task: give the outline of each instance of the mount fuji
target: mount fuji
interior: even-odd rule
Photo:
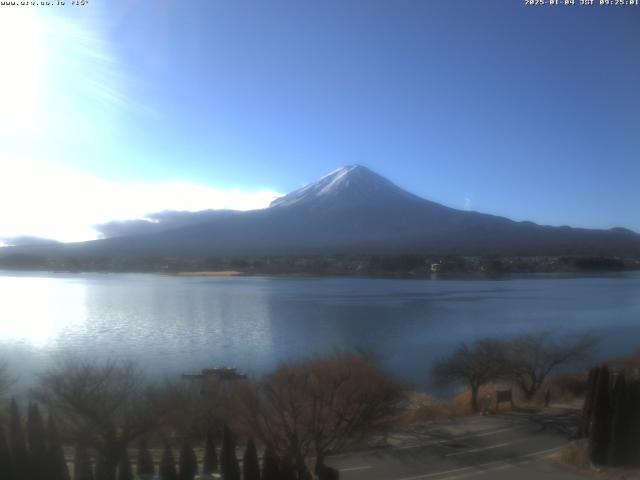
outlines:
[[[268,208],[243,212],[233,211],[208,211],[195,213],[169,212],[158,214],[159,222],[135,222],[134,234],[128,234],[125,221],[113,238],[73,244],[29,248],[28,252],[49,256],[73,255],[77,257],[128,258],[147,256],[179,258],[202,258],[220,256],[359,254],[392,254],[407,253],[445,255],[601,255],[640,256],[640,235],[622,228],[607,230],[543,226],[528,222],[516,222],[503,217],[450,208],[419,197],[402,189],[364,166],[346,166],[330,173],[317,181],[273,201]]]

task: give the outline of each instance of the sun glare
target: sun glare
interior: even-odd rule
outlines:
[[[22,131],[36,128],[36,120],[42,99],[42,92],[44,88],[46,55],[43,27],[41,21],[32,9],[26,8],[22,9],[14,8],[0,14],[0,60],[2,64],[2,73],[0,77],[0,127],[6,130],[15,131]]]
[[[133,183],[105,180],[54,164],[23,159],[15,159],[6,163],[6,168],[0,176],[0,238],[22,235],[30,235],[66,241],[81,241],[97,238],[98,234],[93,225],[114,220],[143,218],[150,213],[166,210],[196,211],[212,208],[246,210],[266,207],[271,201],[282,194],[270,190],[247,191],[216,188],[183,182]],[[0,158],[0,172],[4,164]]]
[[[54,340],[64,328],[68,329],[79,328],[78,319],[86,318],[85,302],[85,286],[81,283],[67,284],[52,278],[38,277],[5,276],[0,278],[0,288],[3,293],[3,307],[7,320],[0,322],[0,342],[13,341],[38,347],[43,346]]]

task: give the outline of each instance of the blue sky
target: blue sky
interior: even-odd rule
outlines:
[[[363,163],[411,192],[456,208],[467,208],[545,224],[602,227],[624,226],[640,231],[640,7],[529,7],[518,1],[333,0],[313,1],[91,1],[84,7],[0,7],[0,57],[11,72],[3,81],[0,145],[0,162],[6,183],[0,182],[0,224],[6,225],[4,234],[27,233],[72,240],[91,237],[89,224],[168,208],[255,208],[340,166]],[[46,223],[56,215],[51,209],[66,212],[62,222]],[[41,172],[35,186],[28,180],[33,172]],[[78,196],[89,198],[78,207]]]

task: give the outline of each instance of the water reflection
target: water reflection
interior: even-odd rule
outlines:
[[[447,353],[460,341],[495,335],[510,335],[543,328],[560,329],[567,334],[596,330],[606,336],[600,355],[620,354],[640,348],[640,274],[594,278],[527,277],[505,281],[437,281],[311,278],[184,278],[167,276],[106,274],[56,275],[0,274],[0,353],[25,379],[51,361],[51,353],[63,352],[98,358],[134,359],[151,373],[175,373],[224,363],[258,374],[269,370],[279,362],[341,347],[369,348],[380,354],[387,366],[422,387],[428,384],[427,372],[431,361]]]
[[[3,342],[22,343],[35,347],[44,348],[57,341],[62,337],[73,336],[74,332],[82,330],[87,320],[85,296],[87,288],[86,283],[45,277],[0,277],[0,338]]]

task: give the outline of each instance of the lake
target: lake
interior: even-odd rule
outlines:
[[[590,331],[604,336],[596,357],[618,356],[640,349],[640,273],[629,273],[598,276],[534,275],[492,279],[434,279],[428,280],[352,278],[188,277],[139,274],[69,274],[0,272],[0,353],[22,385],[31,383],[36,373],[55,360],[58,355],[68,353],[98,359],[114,358],[135,360],[147,371],[156,375],[175,374],[222,364],[237,367],[255,376],[268,371],[282,361],[304,357],[342,347],[371,349],[379,354],[385,366],[421,388],[430,388],[428,373],[431,362],[451,352],[459,342],[487,336],[506,336],[543,329],[554,329],[569,337]]]

